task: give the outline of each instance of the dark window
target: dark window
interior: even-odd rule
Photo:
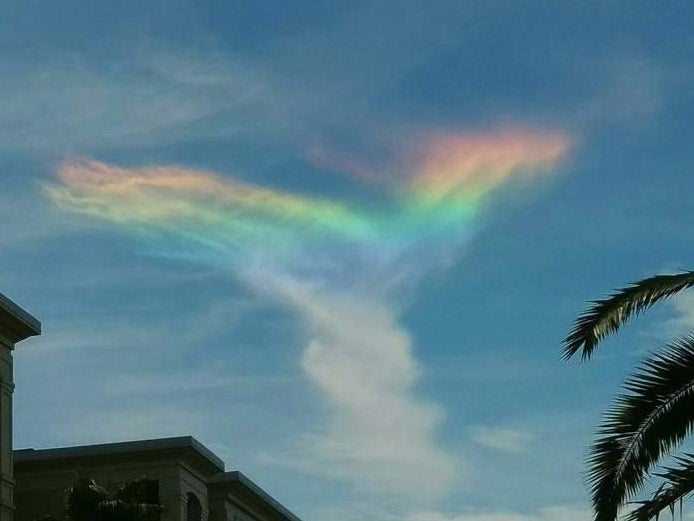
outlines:
[[[200,502],[196,495],[192,493],[187,493],[187,508],[186,521],[202,521],[202,507]]]

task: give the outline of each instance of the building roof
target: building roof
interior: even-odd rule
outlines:
[[[186,451],[205,461],[208,468],[215,469],[210,477],[206,480],[209,486],[223,493],[230,492],[269,514],[271,519],[279,521],[302,521],[240,471],[225,472],[223,461],[192,436],[166,438],[80,446],[43,449],[18,449],[13,451],[15,466],[21,467],[62,462],[76,459],[126,456],[141,453],[175,452]]]
[[[301,521],[300,519],[251,480],[240,471],[231,471],[218,474],[212,477],[208,482],[212,486],[228,487],[238,493],[240,492],[247,497],[270,508],[274,512],[278,519],[285,521]]]
[[[5,296],[0,293],[0,331],[13,343],[19,342],[29,337],[41,334],[41,324],[37,319]]]
[[[13,452],[15,464],[79,458],[98,457],[124,455],[144,452],[175,451],[181,450],[191,452],[205,460],[220,473],[224,471],[224,462],[201,443],[191,436],[132,441],[92,445],[43,449],[18,449]]]

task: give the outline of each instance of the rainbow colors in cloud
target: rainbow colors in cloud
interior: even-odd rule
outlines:
[[[227,250],[249,255],[299,254],[312,246],[324,248],[334,245],[378,246],[384,244],[406,247],[434,236],[470,229],[488,195],[512,176],[551,172],[569,152],[569,140],[560,134],[519,131],[503,131],[489,134],[464,134],[440,133],[423,139],[394,162],[405,173],[391,177],[381,176],[377,185],[381,191],[382,203],[375,209],[358,201],[336,200],[264,187],[205,171],[174,167],[123,168],[91,160],[76,160],[63,163],[58,174],[60,183],[46,187],[49,197],[63,208],[141,230],[191,239],[218,250]]]
[[[482,199],[492,190],[500,185],[510,176],[518,173],[535,174],[551,170],[565,155],[570,147],[568,141],[564,136],[555,134],[539,135],[516,131],[492,135],[468,135],[442,134],[431,138],[420,147],[418,168],[407,187],[413,192],[420,203],[432,206],[443,205],[463,206],[467,204],[474,204]]]
[[[135,226],[141,229],[157,230],[183,236],[220,248],[250,248],[268,244],[275,248],[290,247],[302,236],[327,237],[335,235],[357,238],[369,237],[372,226],[366,219],[356,214],[341,203],[269,189],[218,176],[209,172],[171,167],[157,167],[134,169],[126,169],[91,160],[77,160],[64,163],[58,172],[61,184],[47,187],[48,195],[63,208],[121,224]]]
[[[117,225],[131,233],[144,234],[149,251],[230,270],[251,291],[286,306],[298,315],[305,329],[305,346],[301,358],[301,369],[324,395],[330,412],[327,423],[308,430],[288,462],[304,471],[350,480],[359,475],[354,486],[432,500],[446,493],[457,478],[457,464],[451,454],[437,444],[437,432],[445,416],[440,408],[415,395],[419,366],[412,352],[413,337],[398,322],[398,310],[407,299],[401,298],[423,273],[450,260],[473,233],[488,197],[511,177],[525,177],[553,171],[569,151],[569,141],[562,135],[506,131],[488,134],[433,134],[407,146],[382,168],[375,168],[363,159],[346,159],[327,153],[312,159],[324,162],[323,172],[337,169],[354,178],[355,189],[370,185],[364,197],[356,190],[350,190],[351,197],[328,198],[244,182],[230,176],[179,167],[123,168],[91,160],[71,160],[60,166],[58,182],[45,187],[50,198],[62,208]],[[415,473],[426,481],[426,487],[401,477]]]

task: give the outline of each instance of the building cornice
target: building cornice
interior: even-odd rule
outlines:
[[[264,508],[269,508],[274,514],[278,520],[285,521],[301,521],[299,518],[244,474],[239,471],[231,471],[218,474],[210,479],[208,483],[214,489],[231,493],[236,497],[243,497],[252,501],[256,504],[263,505]]]
[[[14,451],[15,464],[25,464],[40,463],[58,460],[71,459],[116,457],[121,455],[146,454],[154,454],[160,452],[167,452],[185,454],[190,454],[202,463],[203,461],[210,471],[216,473],[224,471],[224,462],[201,443],[191,436],[121,442],[82,446],[44,449],[19,449]]]
[[[0,293],[0,327],[5,345],[10,344],[9,347],[29,337],[41,334],[41,323],[29,313]]]

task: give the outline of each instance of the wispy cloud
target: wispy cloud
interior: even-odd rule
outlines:
[[[189,52],[176,54],[144,48],[133,50],[128,61],[106,68],[101,68],[79,56],[54,55],[49,53],[39,60],[15,62],[8,58],[2,58],[2,67],[5,72],[0,80],[0,91],[4,93],[0,105],[0,118],[7,123],[0,130],[1,147],[13,150],[39,150],[58,154],[93,148],[164,143],[181,139],[183,131],[189,126],[221,114],[233,115],[234,124],[228,123],[215,131],[231,135],[254,126],[259,114],[270,119],[278,104],[268,91],[270,83],[257,68],[229,57]],[[208,132],[216,130],[213,124],[206,127]],[[196,129],[196,135],[200,138],[201,129]]]
[[[526,451],[535,438],[532,433],[513,428],[505,427],[481,426],[476,426],[469,428],[468,433],[471,440],[476,443],[482,446],[506,452],[517,453],[521,453]]]

